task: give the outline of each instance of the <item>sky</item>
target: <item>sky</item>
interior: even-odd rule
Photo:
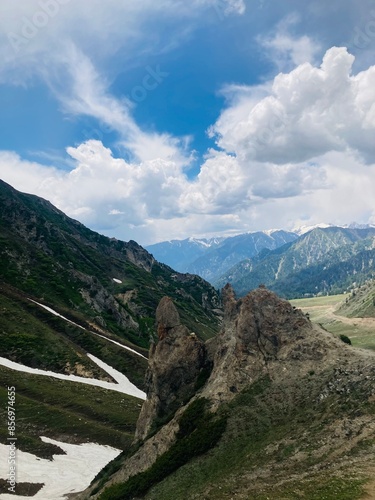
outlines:
[[[156,0],[2,0],[0,6],[0,178],[20,191],[42,196],[71,217],[100,233],[127,241],[131,239],[145,245],[165,240],[226,235],[258,230],[287,229],[324,222],[335,224],[375,222],[375,0],[308,0]]]

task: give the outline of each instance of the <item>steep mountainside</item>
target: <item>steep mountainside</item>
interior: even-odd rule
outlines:
[[[369,280],[361,286],[354,289],[350,297],[347,298],[345,302],[338,311],[338,313],[348,317],[359,318],[375,318],[375,280]]]
[[[293,241],[297,238],[296,234],[280,230],[280,231],[261,232],[247,233],[232,237],[211,239],[212,240],[200,240],[190,239],[181,241],[175,240],[171,242],[164,242],[146,248],[159,260],[181,271],[199,275],[203,278],[212,283],[233,266],[244,259],[256,256],[262,249],[275,249],[289,242]]]
[[[224,286],[227,281],[231,283],[239,295],[244,295],[262,282],[281,295],[290,298],[294,298],[308,294],[327,293],[338,293],[344,291],[355,283],[366,279],[372,276],[375,253],[375,228],[359,229],[349,229],[331,227],[315,229],[303,235],[293,243],[285,245],[274,251],[263,251],[256,257],[242,262],[230,270],[214,284],[218,287]]]
[[[226,286],[223,298],[225,310],[223,326],[218,336],[204,344],[193,336],[180,322],[177,311],[170,299],[164,298],[157,311],[159,340],[151,349],[147,380],[147,397],[137,424],[137,443],[126,459],[118,461],[102,472],[90,489],[78,495],[79,499],[121,500],[143,498],[156,500],[215,499],[252,499],[256,500],[302,498],[313,500],[354,500],[362,498],[366,481],[373,478],[375,443],[375,353],[355,349],[310,322],[302,312],[263,287],[255,290],[237,302],[231,287]]]
[[[152,334],[156,307],[162,296],[167,294],[173,297],[186,324],[194,324],[198,335],[208,338],[216,332],[218,321],[215,311],[219,306],[219,299],[214,289],[200,277],[176,273],[165,265],[159,263],[145,250],[133,241],[126,243],[97,234],[67,216],[46,201],[35,196],[20,193],[0,181],[0,279],[38,301],[70,314],[78,323],[83,320],[142,347],[147,347]]]
[[[188,266],[187,270],[192,273],[197,274],[212,283],[226,272],[230,268],[244,259],[253,257],[257,255],[264,249],[272,250],[280,247],[287,243],[294,241],[298,237],[293,233],[282,231],[275,231],[270,233],[260,232],[239,235],[234,237],[228,238],[218,247],[207,252]]]

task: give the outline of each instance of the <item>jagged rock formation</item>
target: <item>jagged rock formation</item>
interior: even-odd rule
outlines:
[[[182,325],[178,312],[170,297],[164,297],[160,302],[156,312],[157,331],[159,340],[157,345],[153,344],[150,350],[148,370],[146,376],[147,401],[143,405],[137,426],[136,439],[144,439],[152,428],[153,423],[167,419],[181,406],[187,402],[194,394],[199,376],[208,364],[205,346],[194,333],[189,332],[188,328]]]
[[[281,425],[283,430],[273,446],[266,437],[267,449],[261,451],[262,455],[272,456],[271,450],[292,442],[298,452],[291,457],[287,467],[294,471],[297,464],[306,459],[305,471],[310,471],[311,449],[319,465],[321,452],[316,434],[325,447],[321,461],[323,469],[328,468],[362,440],[366,441],[375,436],[375,426],[371,410],[375,397],[375,380],[374,357],[372,353],[353,349],[311,322],[303,313],[262,286],[251,292],[243,299],[237,300],[231,286],[227,285],[223,291],[224,317],[221,332],[204,344],[189,333],[188,329],[181,325],[178,314],[170,298],[166,297],[160,302],[157,313],[159,343],[151,348],[147,380],[148,398],[144,404],[138,421],[136,439],[145,441],[141,446],[108,481],[106,486],[127,481],[129,477],[149,469],[162,454],[178,441],[179,422],[187,407],[198,398],[206,398],[211,406],[211,412],[219,412],[225,407],[229,420],[227,434],[223,436],[222,451],[232,439],[241,440],[241,434],[251,441],[255,436],[245,430],[252,425],[252,419],[260,421],[260,427],[255,426],[256,440],[263,425]],[[238,414],[231,406],[237,394],[250,389],[266,380],[269,385],[263,394],[262,406],[259,410],[255,402],[248,407],[242,402],[238,407],[242,413]],[[251,474],[243,463],[245,476],[262,481],[267,477],[271,486],[276,464],[268,457],[270,467],[251,465]],[[202,370],[208,366],[212,369],[205,384],[196,391],[196,383]],[[167,423],[148,437],[151,429],[164,418]],[[99,498],[90,495],[92,490],[79,495],[80,499]],[[230,480],[237,486],[239,478],[235,470]],[[247,491],[249,481],[245,480],[244,495],[238,498],[249,498]],[[285,479],[279,465],[278,472],[283,483]],[[349,447],[348,436],[356,436]],[[266,422],[262,420],[262,411],[267,413]],[[285,434],[286,425],[290,426],[290,434]],[[345,423],[350,421],[350,435]],[[343,422],[340,428],[337,422],[341,417]],[[290,417],[296,420],[289,425]],[[286,478],[291,475],[286,468]],[[206,494],[205,498],[217,498]],[[223,470],[225,479],[228,471]],[[300,434],[296,438],[296,428]]]
[[[209,397],[217,403],[229,399],[244,387],[269,371],[269,364],[278,359],[280,353],[284,352],[286,348],[304,337],[306,332],[312,331],[312,325],[303,313],[288,302],[280,299],[272,292],[263,287],[251,292],[245,297],[237,301],[232,287],[228,284],[223,290],[224,319],[222,328],[216,339],[216,348],[213,361],[214,367],[209,381],[204,390],[204,395]],[[308,357],[315,357],[316,353],[311,351]]]

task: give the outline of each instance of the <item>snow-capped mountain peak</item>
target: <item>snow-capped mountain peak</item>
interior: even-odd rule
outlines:
[[[336,226],[330,223],[317,223],[319,224],[311,225],[304,225],[296,227],[292,230],[292,231],[300,236],[315,229],[319,228],[338,227],[336,224]]]

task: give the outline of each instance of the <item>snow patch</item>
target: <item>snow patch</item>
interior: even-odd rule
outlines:
[[[320,223],[318,224],[309,226],[305,225],[295,228],[292,231],[300,236],[317,228],[340,227],[341,226],[335,226],[332,224],[328,223]]]
[[[80,325],[70,320],[58,313],[56,311],[49,307],[35,301],[31,299],[27,299],[29,300],[36,304],[45,309],[54,315],[59,317],[68,322],[82,329],[109,341],[121,347],[142,357],[147,360],[147,358],[140,353],[131,348],[113,340],[109,339],[109,338],[86,329]]]
[[[76,382],[99,387],[119,392],[142,399],[146,399],[146,394],[129,381],[126,376],[111,367],[88,353],[88,357],[89,357],[115,379],[117,383],[112,383],[94,379],[81,377],[73,375],[66,375],[57,373],[50,371],[32,368],[9,360],[0,356],[0,365],[18,371],[38,375],[47,376],[71,382]]]
[[[40,458],[32,454],[17,450],[17,482],[36,483],[44,483],[42,489],[33,497],[10,494],[0,494],[2,500],[24,499],[47,500],[66,500],[65,495],[82,491],[87,488],[94,478],[104,466],[120,454],[121,450],[93,443],[88,443],[77,445],[65,443],[45,437],[41,437],[42,441],[56,445],[64,451],[66,455],[54,455],[52,461]],[[6,480],[9,467],[6,460],[0,460],[0,477]],[[7,445],[0,444],[0,456],[4,457],[8,456],[9,450]]]
[[[94,356],[90,354],[86,355],[93,361],[101,368],[109,374],[117,382],[118,392],[122,392],[129,395],[142,399],[146,399],[146,394],[135,386],[134,384],[130,382],[128,378],[123,374],[104,362]]]
[[[134,353],[135,354],[147,360],[148,358],[143,355],[135,350],[118,342],[113,340],[109,338],[99,334],[95,332],[89,332],[104,339],[114,344],[119,346],[124,349]]]
[[[85,330],[85,328],[76,323],[72,321],[60,314],[56,312],[56,311],[49,307],[35,301],[31,299],[27,299],[34,303],[43,308],[54,315],[59,317],[68,322],[80,328],[81,329]]]

